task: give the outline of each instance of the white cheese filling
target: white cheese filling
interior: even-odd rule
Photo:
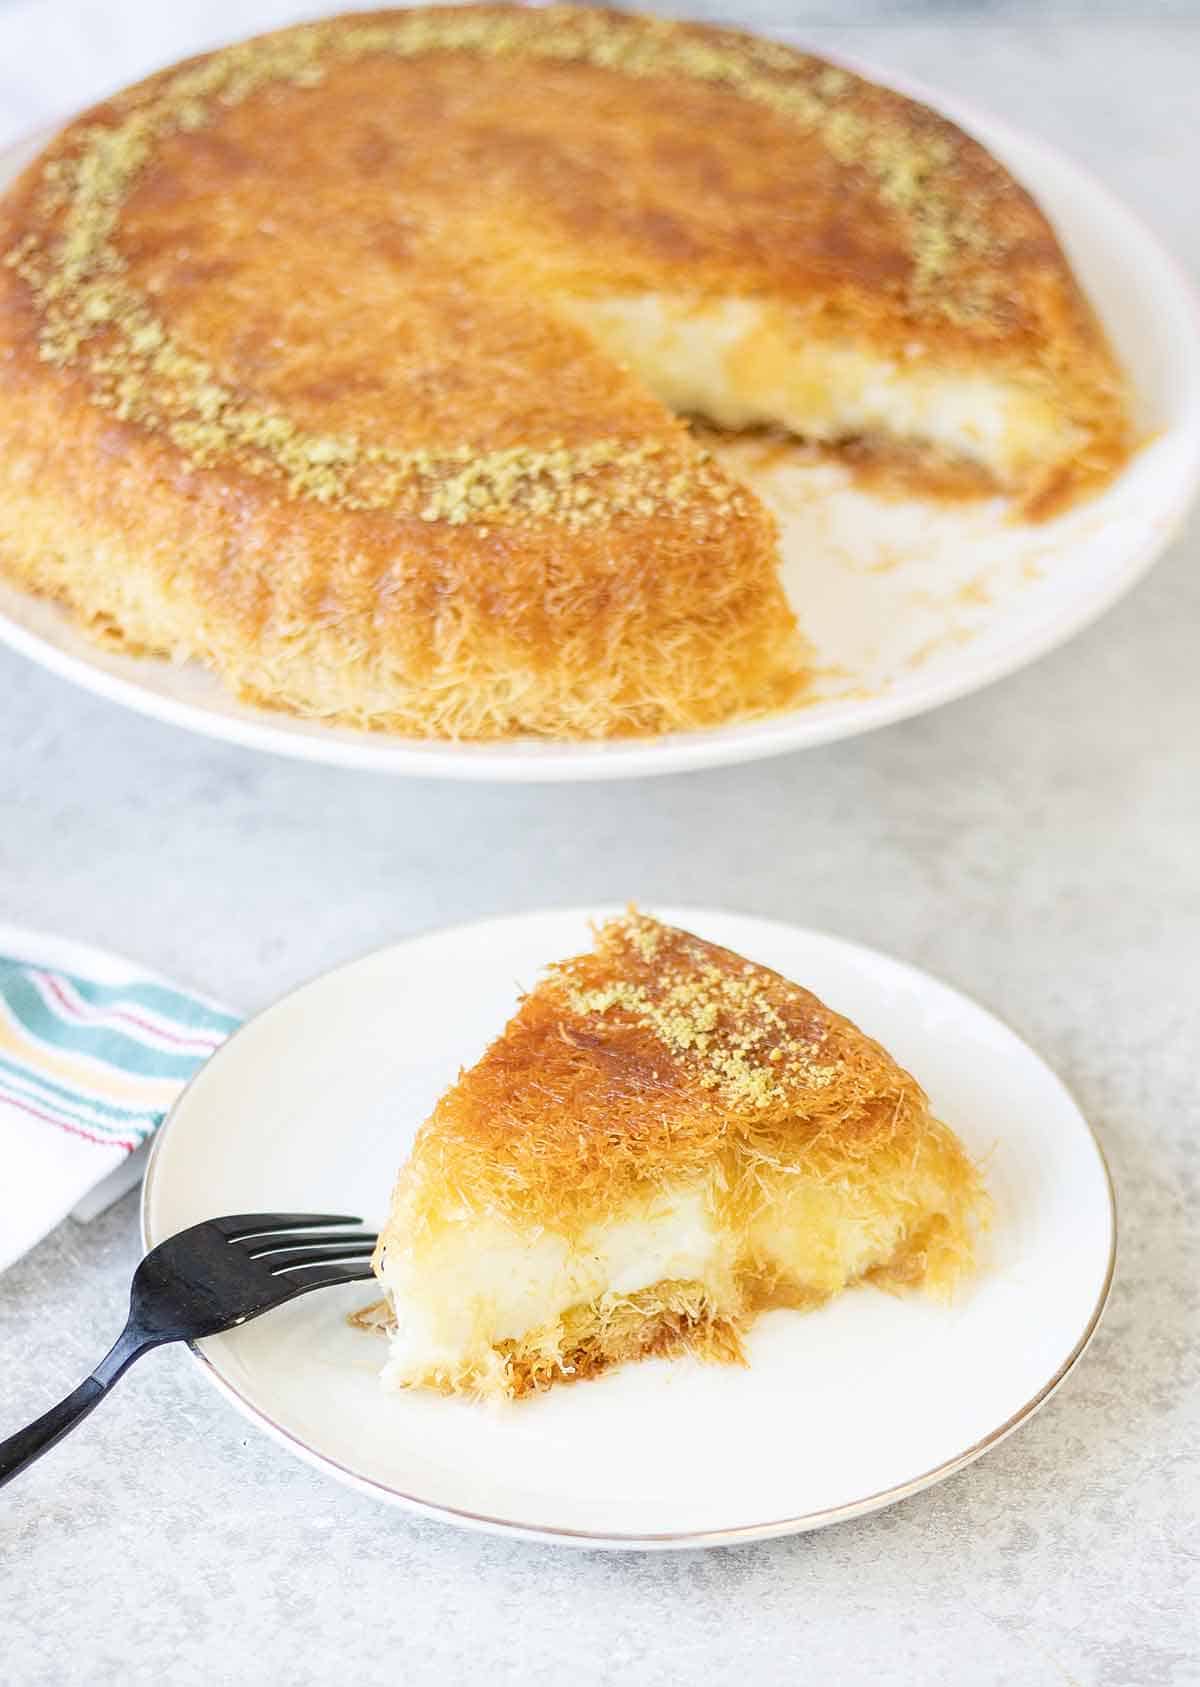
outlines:
[[[723,1245],[699,1190],[651,1201],[584,1233],[574,1247],[563,1237],[544,1230],[535,1237],[497,1217],[464,1216],[421,1244],[419,1258],[392,1245],[388,1249],[379,1275],[393,1306],[395,1326],[384,1382],[396,1386],[482,1358],[495,1343],[518,1338],[555,1323],[562,1314],[605,1293],[628,1294],[666,1279],[704,1280],[720,1269]]]
[[[677,413],[699,415],[731,430],[759,424],[776,425],[803,439],[825,443],[857,437],[883,437],[905,445],[933,447],[950,458],[979,464],[1005,483],[1069,449],[1076,435],[1043,393],[1019,381],[977,370],[957,371],[930,358],[914,343],[907,356],[889,358],[859,344],[808,334],[801,320],[789,318],[779,307],[746,298],[710,300],[659,294],[560,298],[560,308],[587,329],[606,350],[632,368],[661,401]]]

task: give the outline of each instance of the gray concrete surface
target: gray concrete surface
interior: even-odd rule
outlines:
[[[1077,1373],[1043,1414],[976,1467],[888,1512],[823,1534],[739,1549],[650,1558],[573,1554],[475,1537],[380,1509],[285,1457],[224,1407],[183,1352],[163,1351],[134,1373],[108,1406],[0,1500],[0,1680],[15,1687],[416,1682],[741,1687],[786,1683],[1181,1687],[1199,1681],[1200,1263],[1196,1221],[1200,972],[1200,533],[1195,524],[1135,593],[1069,647],[977,697],[875,736],[757,766],[631,785],[522,790],[391,782],[286,763],[190,738],[89,699],[14,657],[0,654],[0,916],[124,950],[249,1010],[333,962],[415,929],[492,912],[627,897],[717,904],[824,927],[931,968],[997,1010],[1049,1058],[1079,1096],[1107,1147],[1119,1189],[1123,1236],[1116,1290],[1103,1330]],[[809,37],[944,85],[1056,140],[1098,168],[1196,268],[1197,28],[1186,25],[932,27],[808,30]],[[0,1281],[0,1427],[17,1424],[82,1375],[118,1324],[137,1244],[132,1198],[88,1228],[68,1224]],[[138,69],[144,41],[105,55],[64,46],[62,78],[34,35],[6,34],[0,10],[0,121],[23,127]]]

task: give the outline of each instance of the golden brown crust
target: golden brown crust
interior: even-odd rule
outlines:
[[[804,1145],[817,1163],[825,1154],[842,1166],[873,1159],[881,1149],[909,1159],[935,1126],[922,1088],[875,1042],[800,986],[733,953],[632,910],[598,929],[594,951],[553,966],[481,1059],[445,1094],[419,1134],[401,1179],[404,1201],[398,1227],[438,1220],[445,1200],[511,1216],[523,1225],[579,1230],[666,1184],[687,1186],[724,1168],[727,1197],[736,1202],[742,1180],[753,1183],[755,1162],[781,1144],[790,1158]]]
[[[397,1377],[448,1392],[515,1397],[653,1353],[693,1352],[707,1359],[742,1362],[741,1333],[768,1306],[810,1307],[863,1277],[896,1292],[916,1287],[945,1296],[974,1264],[975,1231],[987,1221],[988,1202],[977,1171],[950,1130],[932,1117],[922,1088],[879,1045],[804,989],[729,951],[632,911],[598,930],[594,951],[553,966],[485,1054],[438,1102],[400,1173],[374,1263],[407,1328],[406,1295],[438,1317],[437,1296],[452,1293],[458,1306],[489,1305],[490,1273],[502,1269],[479,1236],[510,1238],[509,1270],[546,1238],[593,1258],[607,1229],[692,1207],[721,1239],[703,1274],[603,1289],[527,1329],[426,1350],[417,1361],[406,1348]]]
[[[982,149],[924,108],[789,49],[728,32],[585,9],[480,7],[355,15],[282,32],[164,71],[70,124],[0,206],[0,559],[15,579],[71,603],[96,629],[135,647],[200,656],[255,700],[362,724],[427,734],[598,736],[695,726],[782,706],[802,688],[806,661],[774,570],[774,528],[766,512],[707,461],[685,428],[552,305],[556,295],[630,291],[768,297],[825,333],[842,321],[880,347],[1029,370],[1079,427],[1081,444],[1053,473],[1071,485],[1110,470],[1125,446],[1118,377],[1050,229],[1030,199]]]
[[[518,1400],[560,1384],[590,1380],[619,1365],[649,1357],[673,1357],[688,1353],[707,1362],[746,1365],[738,1322],[716,1308],[702,1283],[664,1280],[643,1291],[608,1298],[605,1304],[575,1307],[560,1322],[550,1340],[545,1330],[497,1343],[486,1377],[478,1372],[433,1371],[422,1377],[421,1385],[442,1393]],[[367,1333],[387,1336],[393,1327],[393,1312],[386,1297],[348,1316],[348,1324]]]
[[[671,1281],[657,1283],[644,1291],[613,1298],[608,1305],[575,1308],[562,1322],[553,1347],[542,1341],[508,1341],[499,1345],[503,1396],[517,1400],[557,1385],[590,1380],[619,1365],[653,1357],[674,1357],[687,1353],[710,1363],[746,1365],[739,1322],[716,1308],[701,1284]],[[461,1388],[443,1385],[443,1392],[462,1392]]]

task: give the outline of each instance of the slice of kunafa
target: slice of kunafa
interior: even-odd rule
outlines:
[[[860,1281],[946,1296],[973,1265],[977,1232],[987,1222],[988,1202],[978,1171],[951,1130],[932,1116],[924,1090],[879,1045],[805,989],[729,951],[633,911],[598,930],[593,951],[552,966],[487,1052],[443,1095],[402,1168],[375,1259],[391,1332],[385,1383],[481,1396],[517,1397],[636,1358],[688,1349],[713,1360],[741,1361],[743,1331],[763,1308],[808,1308]]]

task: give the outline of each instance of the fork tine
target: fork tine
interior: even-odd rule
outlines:
[[[278,1279],[281,1283],[294,1285],[294,1292],[300,1293],[337,1284],[373,1280],[374,1274],[366,1261],[360,1264],[322,1264],[306,1266],[280,1273]]]
[[[281,1258],[290,1249],[294,1252],[303,1249],[311,1252],[314,1259],[323,1257],[317,1250],[326,1246],[349,1244],[373,1246],[377,1239],[375,1232],[365,1230],[360,1232],[335,1230],[311,1232],[281,1232],[244,1239],[237,1244],[242,1252],[274,1267],[277,1256]]]
[[[368,1258],[373,1253],[376,1239],[373,1235],[330,1244],[318,1248],[301,1247],[282,1249],[266,1255],[258,1256],[259,1262],[275,1275],[294,1268],[353,1258]]]
[[[291,1213],[275,1213],[226,1215],[209,1221],[230,1241],[236,1241],[246,1237],[280,1231],[317,1228],[327,1225],[362,1224],[362,1217],[337,1214]]]

